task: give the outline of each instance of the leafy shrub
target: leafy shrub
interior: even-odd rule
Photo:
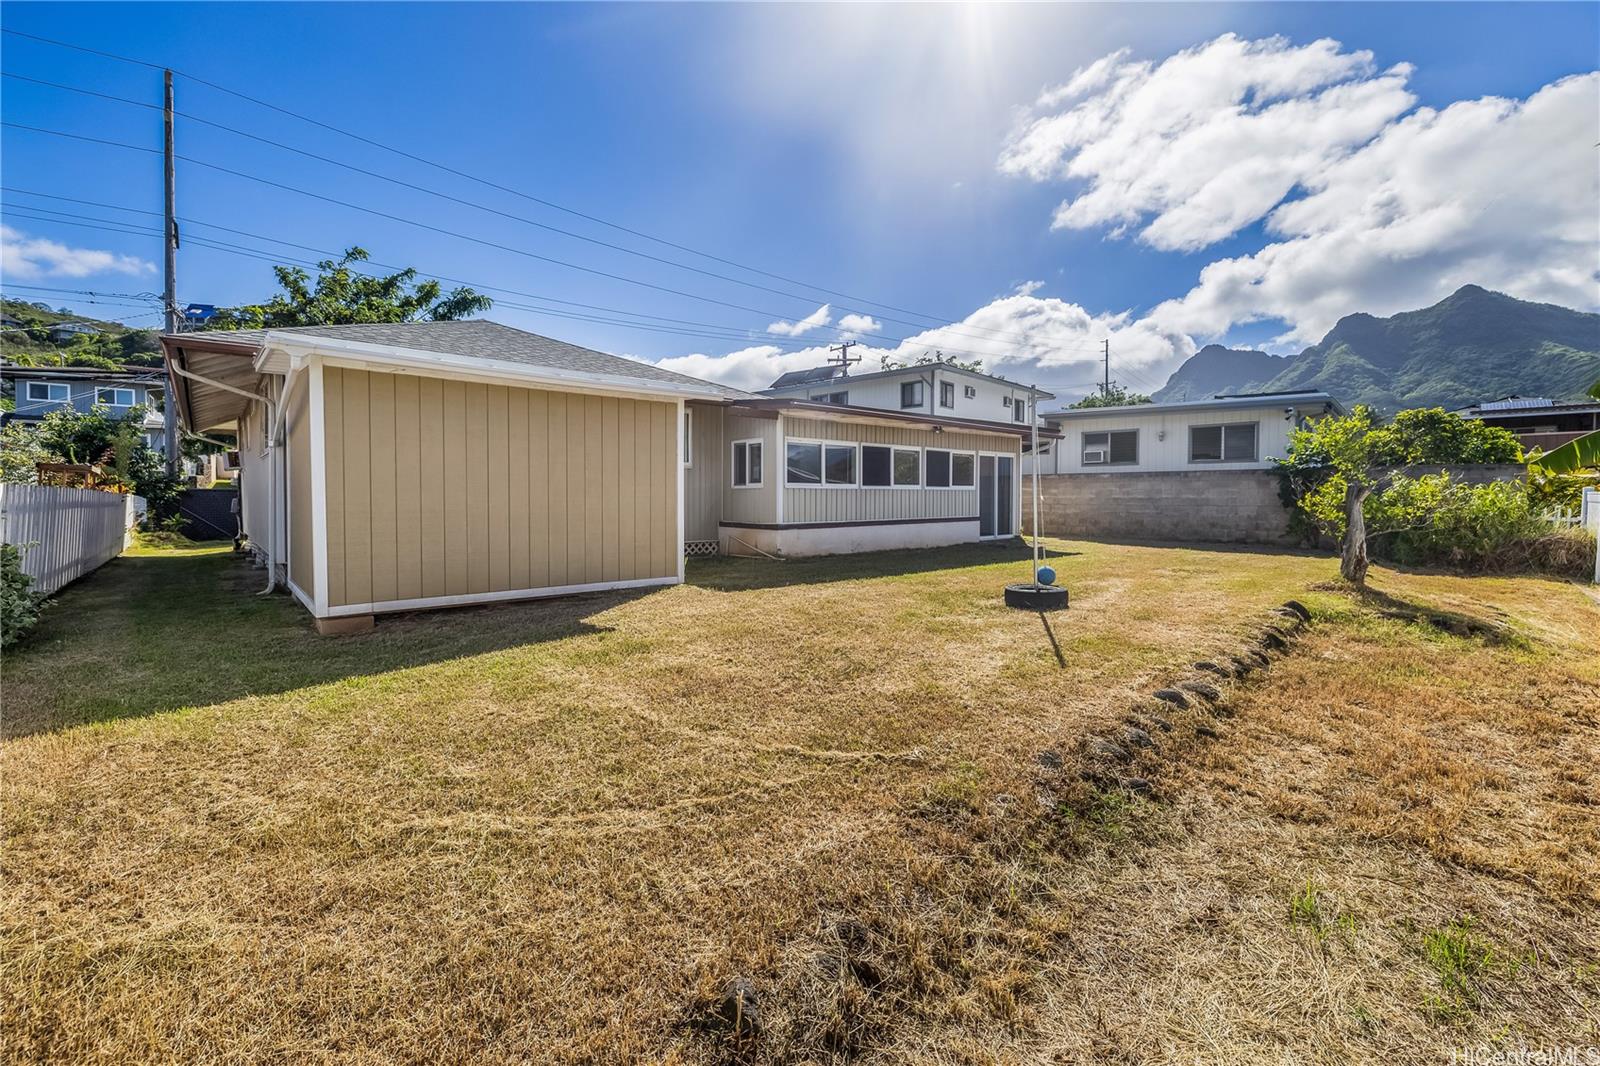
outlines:
[[[38,601],[31,590],[33,579],[21,570],[21,550],[17,545],[3,544],[0,548],[0,646],[11,647],[32,629],[38,619]]]
[[[1543,518],[1541,502],[1524,482],[1496,482],[1476,486],[1463,484],[1442,473],[1415,478],[1397,475],[1387,489],[1368,498],[1366,516],[1373,529],[1374,553],[1400,563],[1434,565],[1481,571],[1535,570],[1575,576],[1586,574],[1593,565],[1595,546],[1593,535],[1581,530],[1556,528]]]

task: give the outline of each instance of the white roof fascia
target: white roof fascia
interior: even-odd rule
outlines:
[[[281,350],[293,357],[312,355],[344,355],[384,370],[406,367],[437,372],[447,370],[459,377],[473,377],[527,385],[554,385],[569,389],[624,392],[634,394],[703,398],[725,402],[728,398],[710,386],[700,387],[619,375],[600,374],[500,360],[451,355],[423,350],[303,335],[273,334],[269,331],[263,347]]]

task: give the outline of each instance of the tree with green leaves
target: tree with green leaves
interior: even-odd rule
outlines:
[[[174,511],[182,488],[178,479],[167,476],[161,455],[145,443],[142,433],[145,408],[135,405],[119,418],[112,418],[105,407],[97,405],[88,412],[66,409],[49,412],[35,427],[12,423],[0,431],[0,477],[12,483],[30,483],[35,480],[37,463],[52,462],[95,465],[132,492],[146,499],[154,516],[163,517]]]
[[[984,372],[981,360],[962,361],[953,356],[947,355],[940,350],[925,352],[909,361],[895,359],[887,355],[883,356],[880,361],[882,370],[892,370],[903,369],[915,366],[944,365],[979,373]]]
[[[1121,385],[1113,383],[1098,393],[1092,393],[1070,406],[1074,408],[1093,408],[1138,405],[1153,403],[1152,396],[1130,392]]]
[[[1444,486],[1428,484],[1418,489],[1405,471],[1417,466],[1521,462],[1520,444],[1512,432],[1436,408],[1402,411],[1388,424],[1381,423],[1367,405],[1357,405],[1347,416],[1316,419],[1307,428],[1291,431],[1288,457],[1278,463],[1299,512],[1318,530],[1341,539],[1341,575],[1353,584],[1363,587],[1369,564],[1367,506],[1370,497],[1394,485],[1401,488],[1409,506],[1389,509],[1409,523],[1426,521],[1431,507],[1442,505]]]
[[[274,273],[283,291],[263,304],[221,309],[206,328],[223,330],[318,325],[458,320],[492,307],[492,299],[464,286],[445,292],[437,280],[418,281],[414,267],[388,276],[377,276],[355,271],[351,265],[368,260],[368,251],[353,246],[338,260],[319,261],[315,280],[301,267],[274,266]]]

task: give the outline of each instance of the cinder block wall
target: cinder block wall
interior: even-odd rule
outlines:
[[[1257,470],[1198,471],[1046,475],[1040,478],[1042,532],[1047,536],[1164,541],[1290,544],[1288,513],[1278,498],[1278,478],[1274,472]],[[1031,478],[1023,478],[1024,527],[1031,527]]]
[[[1259,543],[1284,545],[1296,543],[1287,530],[1289,515],[1278,497],[1278,474],[1269,470],[1209,470],[1193,471],[1042,475],[1041,526],[1046,536],[1187,542]],[[1447,471],[1458,481],[1476,485],[1501,480],[1519,480],[1527,471],[1518,464],[1444,465],[1407,468],[1411,477]],[[1031,533],[1031,478],[1023,476],[1023,527]]]

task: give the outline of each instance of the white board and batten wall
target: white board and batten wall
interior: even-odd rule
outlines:
[[[24,484],[0,484],[0,540],[21,547],[21,570],[33,578],[32,593],[50,595],[116,557],[128,546],[138,516],[145,512],[145,501],[140,497],[99,490]]]

